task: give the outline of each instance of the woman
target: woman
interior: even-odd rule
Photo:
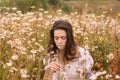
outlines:
[[[74,41],[73,30],[71,24],[69,22],[62,20],[57,20],[59,21],[55,21],[51,30],[50,31],[50,36],[48,53],[49,53],[45,60],[44,59],[45,67],[45,71],[44,80],[86,80],[86,74],[88,74],[90,72],[93,65],[93,58],[92,58],[87,50],[76,45]]]

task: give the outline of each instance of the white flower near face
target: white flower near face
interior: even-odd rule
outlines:
[[[26,69],[22,69],[20,70],[21,76],[22,78],[26,78],[30,76],[27,74],[27,70]]]
[[[18,57],[18,55],[14,55],[10,58],[15,61],[18,60],[19,55]]]

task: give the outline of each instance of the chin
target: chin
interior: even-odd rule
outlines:
[[[65,49],[64,48],[63,46],[62,46],[58,46],[58,48],[60,51]]]

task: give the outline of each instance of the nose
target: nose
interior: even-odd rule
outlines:
[[[62,42],[61,38],[58,39],[58,44],[61,44]]]

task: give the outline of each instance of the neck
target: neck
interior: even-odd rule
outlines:
[[[60,58],[64,58],[64,51],[59,51],[58,55],[59,57]]]
[[[58,58],[61,64],[65,65],[69,63],[70,62],[66,60],[64,56],[64,51],[62,51],[58,53]]]
[[[65,64],[64,51],[59,51],[58,56],[58,58],[61,64]]]

